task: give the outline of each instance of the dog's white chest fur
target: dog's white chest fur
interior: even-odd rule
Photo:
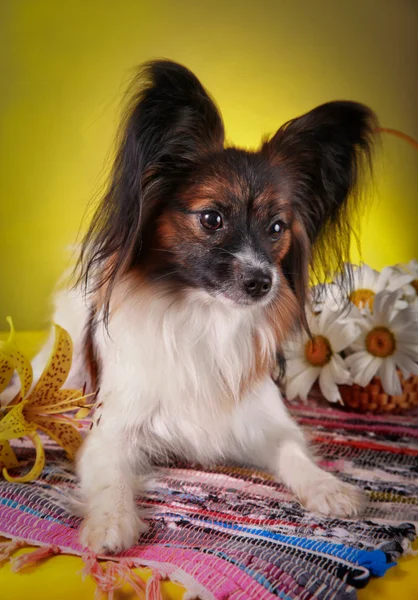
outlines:
[[[118,290],[108,332],[99,318],[94,338],[101,368],[100,388],[94,426],[82,447],[77,468],[86,502],[86,518],[80,540],[95,551],[117,551],[133,544],[145,526],[139,518],[135,503],[138,480],[149,471],[151,461],[166,458],[173,454],[199,463],[214,463],[224,460],[256,464],[274,473],[311,509],[325,514],[354,515],[359,509],[362,499],[356,490],[320,470],[312,461],[306,449],[302,433],[287,412],[277,388],[269,376],[241,392],[243,377],[252,369],[257,358],[253,342],[254,332],[258,334],[258,351],[269,356],[275,351],[274,339],[261,312],[236,309],[215,301],[202,302],[202,296],[195,294],[177,303],[164,294],[157,296],[139,288]],[[67,386],[82,386],[86,375],[82,348],[89,311],[83,298],[77,291],[59,293],[54,320],[69,331],[74,341],[74,360]],[[39,371],[49,353],[52,338],[35,361],[35,371]]]
[[[102,326],[97,329],[95,340],[100,359],[106,366],[101,379],[101,400],[105,406],[103,420],[116,418],[116,413],[125,413],[124,421],[133,429],[141,428],[153,453],[164,448],[205,461],[221,453],[234,412],[241,401],[243,382],[255,365],[254,336],[257,332],[264,345],[260,351],[274,355],[274,338],[269,335],[261,313],[254,310],[241,310],[204,298],[198,294],[175,300],[168,295],[155,296],[145,291],[125,293],[123,303],[113,311],[108,334]]]

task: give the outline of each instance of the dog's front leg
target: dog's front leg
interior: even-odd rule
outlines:
[[[235,459],[239,456],[247,462],[254,463],[261,467],[270,471],[289,488],[306,508],[314,512],[332,516],[349,517],[359,515],[364,504],[364,494],[358,489],[343,482],[332,474],[321,469],[312,458],[308,448],[302,431],[288,413],[278,389],[271,379],[267,378],[248,398],[237,411],[233,423],[234,437],[236,446],[232,453]]]
[[[147,460],[141,453],[134,435],[120,417],[114,418],[110,410],[106,412],[106,399],[103,411],[95,420],[94,425],[81,450],[77,464],[81,485],[81,491],[86,503],[85,516],[80,535],[81,542],[96,553],[115,553],[128,548],[136,542],[140,533],[146,531],[147,527],[139,516],[135,501],[135,490],[141,472],[145,474],[147,467]]]

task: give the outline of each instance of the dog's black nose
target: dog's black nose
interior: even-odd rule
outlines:
[[[256,270],[246,275],[243,282],[245,290],[250,296],[254,298],[261,297],[265,295],[270,291],[272,284],[272,278],[270,274],[264,271],[260,270]]]

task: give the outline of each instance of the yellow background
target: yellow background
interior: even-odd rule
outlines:
[[[262,134],[274,131],[281,123],[325,101],[342,98],[359,100],[373,106],[384,126],[397,128],[418,138],[416,108],[418,104],[418,3],[414,0],[280,0],[239,1],[159,0],[0,0],[0,74],[0,329],[7,314],[12,314],[18,330],[43,328],[48,315],[50,291],[68,260],[67,247],[74,242],[89,199],[100,189],[118,121],[121,97],[136,64],[151,58],[166,57],[182,62],[196,72],[214,96],[223,111],[228,140],[242,146],[256,147]],[[362,243],[364,260],[377,268],[418,255],[417,230],[418,153],[400,140],[385,137],[374,193],[376,201],[363,224]]]

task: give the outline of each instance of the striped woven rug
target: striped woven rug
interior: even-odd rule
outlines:
[[[357,589],[366,586],[372,576],[383,576],[409,546],[416,534],[414,523],[418,522],[418,417],[364,416],[309,404],[292,406],[291,411],[307,431],[326,469],[340,473],[341,478],[366,490],[370,501],[364,518],[352,521],[318,517],[303,510],[285,488],[266,474],[247,468],[221,466],[210,470],[184,465],[161,468],[145,494],[138,499],[139,507],[150,509],[149,530],[132,549],[115,558],[107,580],[99,563],[80,546],[77,535],[80,519],[67,512],[65,501],[76,487],[72,465],[67,462],[61,450],[52,443],[47,441],[47,465],[39,481],[29,484],[12,484],[0,479],[0,535],[12,540],[8,547],[10,551],[23,542],[39,546],[38,557],[58,552],[82,555],[86,563],[86,572],[93,574],[100,588],[108,592],[122,578],[139,587],[130,568],[136,566],[150,566],[155,574],[154,584],[166,576],[188,588],[188,598],[260,600],[278,597],[284,600],[355,600]],[[33,462],[33,449],[19,441],[15,446],[17,454],[29,463]],[[155,585],[148,585],[148,598],[160,597]],[[7,544],[3,545],[3,559],[7,558]]]

